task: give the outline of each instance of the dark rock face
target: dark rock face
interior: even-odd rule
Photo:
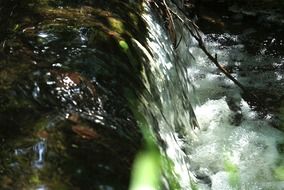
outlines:
[[[9,0],[0,2],[0,144],[0,189],[35,189],[39,188],[58,189],[127,189],[132,162],[136,153],[140,147],[141,135],[129,106],[125,91],[135,93],[142,89],[139,78],[140,60],[130,40],[133,35],[138,41],[143,41],[145,33],[145,26],[139,15],[141,9],[141,1],[101,1],[79,0],[75,1],[67,0],[56,1],[50,0],[41,1],[33,0],[22,1],[18,0]]]

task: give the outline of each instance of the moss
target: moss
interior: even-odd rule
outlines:
[[[162,155],[162,159],[163,173],[165,176],[167,180],[168,184],[170,188],[169,189],[177,190],[181,190],[182,189],[179,182],[180,176],[175,172],[174,165],[173,161],[169,159],[166,155]],[[191,186],[194,187],[194,185],[192,182]]]
[[[110,23],[111,29],[112,29],[118,33],[122,34],[123,33],[125,32],[124,24],[123,23],[120,19],[112,17],[109,17],[108,19],[109,25]]]
[[[128,22],[134,22],[135,27],[141,19],[134,15],[128,20],[130,11],[137,11],[135,7],[122,1],[112,1],[108,2],[102,1],[95,3],[91,1],[77,1],[77,5],[69,1],[43,0],[28,0],[26,1],[10,1],[18,3],[15,7],[14,14],[9,21],[8,25],[3,22],[0,26],[8,27],[5,44],[5,49],[1,54],[4,58],[0,60],[0,113],[0,121],[7,126],[0,126],[0,135],[4,137],[3,146],[10,149],[0,151],[1,157],[7,158],[0,167],[7,171],[11,170],[10,166],[14,161],[18,164],[20,169],[16,169],[8,173],[8,177],[12,177],[15,183],[11,189],[18,189],[17,185],[27,189],[33,189],[42,184],[51,189],[71,189],[78,185],[82,189],[90,188],[95,189],[97,184],[104,183],[124,188],[127,184],[129,175],[129,169],[140,142],[140,136],[134,120],[129,121],[130,113],[119,115],[123,111],[114,111],[113,107],[120,109],[125,102],[120,103],[117,97],[111,98],[105,91],[113,93],[123,99],[124,95],[113,88],[107,88],[112,85],[119,89],[129,87],[134,81],[128,80],[127,72],[133,72],[130,63],[133,59],[130,41],[131,36],[142,36],[142,32],[134,33],[140,29],[130,30]],[[110,114],[110,123],[114,123],[117,128],[121,125],[123,129],[112,130],[109,126],[101,128],[101,137],[105,137],[103,142],[89,141],[80,138],[71,131],[72,127],[70,123],[65,121],[54,121],[52,113],[61,114],[76,108],[84,110],[95,106],[94,97],[86,93],[88,86],[81,90],[85,92],[79,105],[73,107],[69,104],[60,102],[56,93],[56,84],[52,85],[47,84],[47,81],[53,81],[58,76],[50,77],[48,73],[53,76],[54,70],[60,70],[52,65],[58,62],[67,70],[77,71],[96,78],[97,82],[101,85],[104,93],[101,98],[105,107],[110,107],[106,114]],[[46,143],[47,149],[44,168],[37,170],[31,166],[31,161],[38,158],[32,147],[42,138],[48,137]],[[23,155],[18,158],[12,151],[17,148],[25,148],[29,151],[28,155]],[[36,84],[40,87],[40,97],[33,97],[32,94]],[[147,154],[145,158],[146,162],[151,163],[151,157],[157,157],[157,153]],[[39,36],[41,32],[48,34],[52,39]],[[109,167],[107,171],[98,165],[102,163]],[[75,174],[78,168],[82,168],[83,174]],[[131,141],[124,137],[130,134]],[[81,40],[82,34],[88,40]],[[16,178],[22,174],[25,176],[20,179]],[[135,64],[139,64],[137,59],[135,55]],[[51,122],[54,127],[47,127]],[[117,178],[116,171],[121,175]],[[97,68],[102,68],[98,73]],[[88,116],[90,120],[95,119]],[[128,88],[133,92],[133,88]],[[119,159],[110,159],[114,157]],[[123,119],[127,118],[127,122]]]
[[[42,182],[41,181],[37,173],[34,173],[34,175],[32,175],[30,179],[30,183],[34,185],[38,185]]]
[[[47,116],[42,115],[44,116],[42,117],[35,122],[33,129],[38,130],[36,131],[41,130],[47,128],[49,121],[50,123],[49,119],[51,119]]]
[[[129,12],[129,17],[131,18],[132,24],[133,22],[135,26],[138,27],[139,20],[137,16],[138,15],[133,14],[135,13]]]
[[[25,99],[20,99],[13,97],[9,97],[9,99],[6,99],[5,103],[1,105],[0,110],[0,112],[3,112],[15,110],[19,110],[31,107],[32,103],[29,101]]]

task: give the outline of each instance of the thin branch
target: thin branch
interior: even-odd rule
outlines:
[[[183,14],[184,20],[178,13],[173,11],[166,3],[165,0],[163,0],[164,6],[167,10],[167,12],[169,12],[173,15],[183,24],[193,37],[198,43],[199,48],[203,51],[210,61],[212,61],[217,68],[236,85],[247,95],[251,98],[253,98],[258,104],[259,102],[259,101],[257,97],[252,93],[226,70],[225,68],[221,66],[218,60],[217,55],[216,53],[215,56],[215,57],[208,51],[200,34],[198,26],[191,20],[187,17],[184,15]],[[171,15],[171,19],[169,20],[173,23],[170,25],[174,25],[174,23]],[[173,5],[171,6],[175,6],[177,5]],[[184,14],[183,12],[180,13]]]
[[[176,38],[175,26],[172,15],[170,11],[170,9],[167,4],[166,1],[167,0],[163,0],[163,4],[165,8],[166,14],[167,19],[168,17],[168,27],[170,36],[172,41],[173,41],[174,45],[175,46],[177,42],[176,41],[177,36]]]

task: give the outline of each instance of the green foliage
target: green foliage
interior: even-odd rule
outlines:
[[[132,175],[132,180],[130,190],[152,189],[155,190],[155,189],[159,189],[160,181],[161,170],[160,159],[160,155],[158,151],[151,150],[147,150],[142,152],[137,155],[134,165]]]
[[[178,180],[179,178],[174,170],[174,165],[173,161],[169,159],[166,155],[161,152],[158,147],[158,143],[154,136],[152,132],[148,127],[147,122],[145,118],[138,110],[134,111],[136,120],[138,119],[139,126],[142,132],[144,139],[145,149],[139,153],[136,157],[133,167],[132,172],[132,176],[130,190],[140,190],[147,189],[151,190],[151,189],[155,190],[162,189],[161,179],[165,178],[167,182],[170,189],[175,190],[180,190],[181,188]]]
[[[35,185],[39,185],[40,183],[41,182],[37,173],[35,173],[35,174],[31,176],[30,181],[31,183]]]
[[[159,151],[157,148],[154,137],[153,136],[150,131],[145,128],[142,128],[143,135],[145,140],[146,148],[146,149],[142,151],[138,154],[134,163],[133,169],[132,172],[132,179],[131,183],[130,190],[153,189],[153,190],[158,189],[159,189],[160,184],[161,172],[161,156]]]
[[[170,189],[175,190],[179,190],[181,189],[180,185],[178,181],[178,177],[174,171],[174,164],[167,156],[163,154],[158,150],[157,143],[150,131],[144,128],[142,129],[144,138],[145,139],[146,149],[140,152],[137,156],[133,166],[131,183],[130,190],[141,190],[145,189],[152,190],[156,190],[161,189],[161,177],[165,177],[168,183]],[[195,190],[198,188],[193,188]]]

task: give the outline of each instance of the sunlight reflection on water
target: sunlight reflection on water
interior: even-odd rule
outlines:
[[[46,151],[46,142],[42,141],[40,141],[40,142],[36,144],[33,148],[33,149],[37,156],[37,161],[36,159],[33,163],[33,166],[39,169],[43,167],[44,165],[44,159]]]

